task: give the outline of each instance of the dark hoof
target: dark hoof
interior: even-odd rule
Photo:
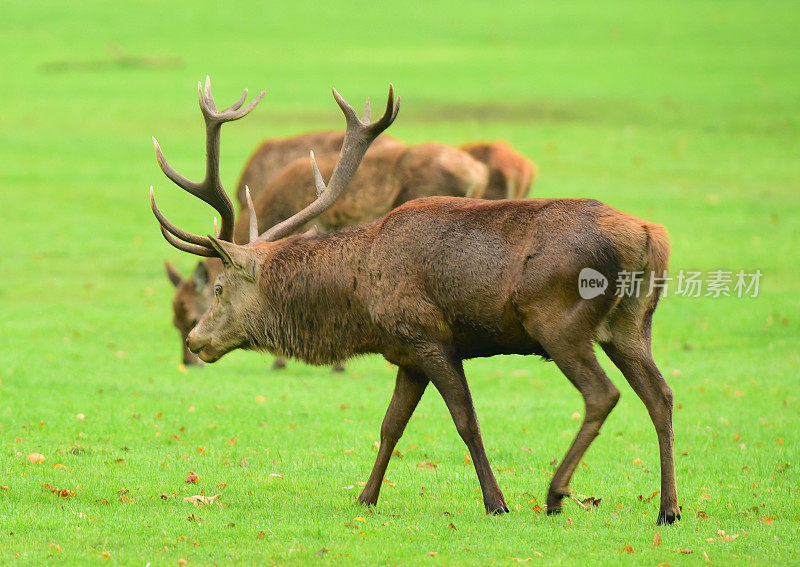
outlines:
[[[676,512],[672,510],[663,511],[663,510],[659,512],[657,521],[657,525],[669,525],[673,524],[676,520],[680,520],[681,516],[680,512]]]
[[[499,515],[509,513],[509,509],[506,504],[502,504],[499,506],[486,506],[487,514],[494,515]]]
[[[568,493],[561,491],[552,491],[548,493],[546,508],[547,510],[547,515],[557,515],[561,513],[562,509],[562,504],[563,498],[570,496]]]
[[[360,504],[367,507],[374,506],[377,504],[377,496],[371,497],[362,492],[358,497],[358,500]]]

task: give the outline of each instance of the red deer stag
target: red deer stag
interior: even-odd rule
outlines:
[[[219,183],[193,184],[166,166],[170,180],[214,206],[224,218],[219,237],[193,235],[170,223],[157,208],[151,188],[151,205],[167,241],[182,251],[220,259],[224,267],[214,282],[215,302],[189,334],[188,347],[209,363],[237,348],[263,350],[315,364],[331,364],[363,353],[378,353],[399,367],[394,392],[380,431],[380,446],[373,470],[358,500],[365,504],[375,504],[393,450],[429,382],[440,392],[474,463],[487,513],[509,511],[486,455],[462,363],[464,359],[502,354],[535,354],[552,359],[583,396],[586,414],[577,435],[551,480],[547,500],[548,514],[558,513],[575,469],[620,395],[595,358],[593,342],[598,342],[647,406],[657,434],[661,460],[661,502],[658,523],[671,523],[680,518],[675,481],[672,418],[673,395],[651,357],[651,322],[659,295],[617,295],[617,275],[623,271],[661,274],[667,267],[669,247],[664,228],[618,211],[598,201],[583,199],[546,199],[490,201],[436,196],[409,202],[372,223],[318,236],[291,234],[333,205],[352,177],[371,140],[392,123],[398,110],[391,88],[385,114],[369,125],[333,90],[348,123],[345,141],[328,186],[311,158],[318,198],[310,205],[259,235],[251,215],[251,242],[245,246],[231,243],[232,207]],[[579,296],[578,277],[583,268],[595,269],[609,282],[604,292],[589,300]],[[208,89],[200,94],[205,116],[213,125],[237,116],[231,111],[216,112]]]

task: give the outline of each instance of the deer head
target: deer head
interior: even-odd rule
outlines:
[[[270,292],[262,287],[264,271],[269,269],[270,250],[274,244],[321,214],[333,205],[352,178],[372,141],[393,122],[399,110],[399,97],[395,103],[393,88],[390,84],[386,110],[379,120],[370,123],[370,108],[368,99],[363,119],[358,118],[354,109],[333,88],[333,94],[346,119],[346,131],[343,144],[329,183],[325,184],[311,152],[311,162],[318,198],[296,214],[259,234],[256,214],[248,190],[247,197],[250,219],[250,242],[243,246],[232,242],[234,218],[233,206],[219,179],[219,132],[222,123],[238,119],[250,112],[265,94],[264,90],[243,109],[247,90],[233,106],[221,111],[216,109],[208,77],[204,88],[198,83],[200,107],[206,122],[207,152],[206,178],[201,182],[192,182],[175,171],[166,161],[155,138],[154,143],[157,160],[164,174],[180,187],[211,205],[222,216],[221,230],[214,236],[200,236],[184,231],[170,222],[157,207],[152,186],[150,192],[152,209],[160,224],[161,231],[166,240],[178,249],[197,255],[221,260],[223,268],[213,283],[214,300],[211,307],[200,319],[188,335],[186,341],[188,348],[206,362],[214,362],[226,353],[238,348],[252,348],[259,344],[264,329],[259,329],[258,317],[252,317],[263,310],[264,295]]]

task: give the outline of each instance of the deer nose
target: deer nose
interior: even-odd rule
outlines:
[[[196,354],[200,350],[202,349],[203,345],[199,343],[197,339],[193,329],[193,331],[189,333],[186,339],[186,345],[188,349],[192,352]]]

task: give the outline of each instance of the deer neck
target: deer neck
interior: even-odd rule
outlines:
[[[364,258],[371,238],[364,226],[315,237],[293,236],[280,241],[269,253],[262,269],[263,336],[255,337],[254,346],[284,356],[299,359],[312,364],[336,364],[356,355],[371,351],[376,341],[375,332],[360,292],[359,280],[363,272]]]

